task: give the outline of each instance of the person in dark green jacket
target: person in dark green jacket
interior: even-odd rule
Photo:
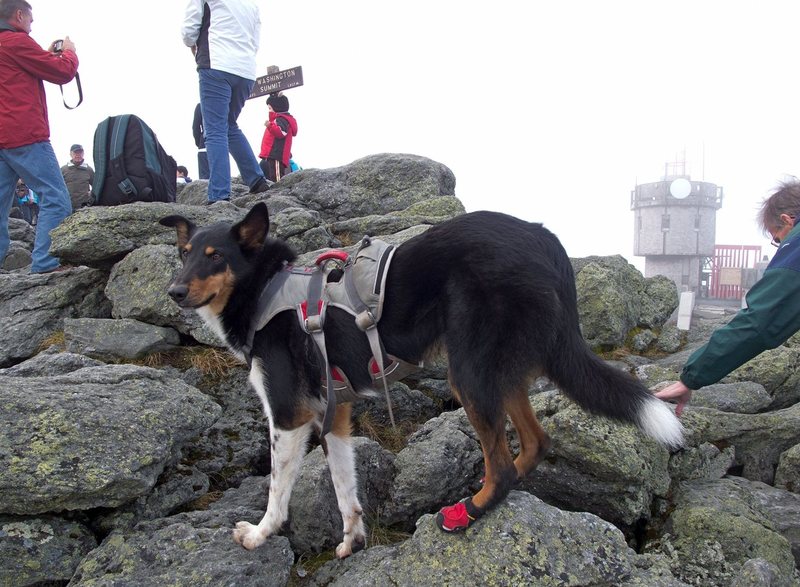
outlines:
[[[800,213],[800,180],[795,179],[782,184],[776,192],[764,201],[758,216],[759,223],[764,232],[772,237],[772,243],[778,250],[766,269],[762,278],[746,294],[746,306],[730,322],[713,333],[708,343],[690,356],[681,373],[680,380],[655,394],[660,399],[677,401],[676,414],[680,416],[694,390],[715,383],[737,368],[762,352],[779,346],[800,329],[800,223],[795,220]]]

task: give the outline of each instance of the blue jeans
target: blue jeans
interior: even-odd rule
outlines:
[[[39,195],[39,213],[32,256],[31,273],[46,272],[59,266],[59,260],[48,253],[51,243],[50,231],[57,227],[71,212],[71,204],[70,197],[55,154],[49,141],[46,141],[11,149],[0,149],[0,263],[5,259],[10,245],[10,238],[8,228],[8,218],[15,195],[16,180],[21,177],[31,190]]]
[[[230,197],[230,185],[231,175],[229,153],[233,158],[238,168],[243,181],[252,188],[263,176],[257,160],[249,143],[237,123],[238,117],[253,87],[254,80],[249,80],[229,73],[211,69],[199,69],[200,100],[210,175],[209,179],[208,200],[212,202]]]

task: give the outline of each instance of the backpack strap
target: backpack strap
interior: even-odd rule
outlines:
[[[92,192],[94,200],[94,205],[98,203],[104,187],[106,173],[107,159],[107,141],[110,123],[112,119],[109,117],[102,121],[98,126],[95,132],[94,139],[93,152],[95,167],[95,175],[92,187]]]
[[[111,167],[112,174],[118,178],[122,178],[117,185],[122,192],[133,199],[138,195],[138,190],[129,178],[124,162],[124,146],[128,125],[131,115],[122,115],[115,118],[111,133],[109,160]]]
[[[146,167],[158,175],[162,172],[162,166],[158,154],[158,150],[154,132],[145,122],[137,117],[135,117],[139,124],[141,129],[144,149]]]

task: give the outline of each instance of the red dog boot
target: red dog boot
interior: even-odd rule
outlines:
[[[446,506],[439,511],[436,518],[436,522],[440,529],[446,532],[460,532],[471,526],[479,517],[483,515],[484,511],[473,504],[471,498],[467,498],[451,506]]]

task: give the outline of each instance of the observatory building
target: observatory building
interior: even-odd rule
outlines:
[[[721,187],[705,181],[693,181],[685,172],[685,166],[681,165],[680,174],[675,173],[677,165],[666,164],[664,177],[661,181],[637,185],[631,193],[631,208],[634,212],[634,255],[645,257],[645,278],[663,274],[673,280],[679,292],[692,291],[700,295],[704,269],[715,256],[716,211],[722,206],[723,192]]]

